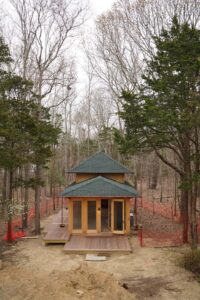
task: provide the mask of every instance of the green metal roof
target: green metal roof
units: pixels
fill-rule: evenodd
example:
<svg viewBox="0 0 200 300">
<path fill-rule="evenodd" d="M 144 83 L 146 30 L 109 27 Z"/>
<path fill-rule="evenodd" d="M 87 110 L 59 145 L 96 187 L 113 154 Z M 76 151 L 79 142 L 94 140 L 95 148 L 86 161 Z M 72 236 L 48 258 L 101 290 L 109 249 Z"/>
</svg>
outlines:
<svg viewBox="0 0 200 300">
<path fill-rule="evenodd" d="M 113 180 L 100 176 L 93 178 L 70 186 L 64 190 L 61 194 L 61 196 L 68 197 L 134 197 L 138 196 L 138 194 L 136 190 L 129 184 L 123 184 Z"/>
<path fill-rule="evenodd" d="M 131 173 L 128 168 L 127 168 L 121 164 L 117 161 L 113 159 L 108 155 L 103 152 L 98 152 L 82 162 L 77 166 L 73 168 L 68 172 L 71 173 L 94 173 L 99 174 L 99 173 L 103 174 L 110 173 Z"/>
</svg>

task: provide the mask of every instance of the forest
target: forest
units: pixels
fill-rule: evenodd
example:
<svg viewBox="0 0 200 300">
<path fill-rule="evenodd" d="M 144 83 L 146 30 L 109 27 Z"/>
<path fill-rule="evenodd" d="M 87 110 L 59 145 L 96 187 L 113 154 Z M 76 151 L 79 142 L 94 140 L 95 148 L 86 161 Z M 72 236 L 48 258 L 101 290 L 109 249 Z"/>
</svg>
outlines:
<svg viewBox="0 0 200 300">
<path fill-rule="evenodd" d="M 35 206 L 35 235 L 40 234 L 40 205 L 43 197 L 49 197 L 54 203 L 61 190 L 73 181 L 73 176 L 65 172 L 90 155 L 102 150 L 123 163 L 133 172 L 129 179 L 142 196 L 159 202 L 170 201 L 180 212 L 180 220 L 183 225 L 183 243 L 189 242 L 193 249 L 197 248 L 198 240 L 197 224 L 200 207 L 200 8 L 200 0 L 155 0 L 151 1 L 129 0 L 117 0 L 109 10 L 95 18 L 93 27 L 90 22 L 91 14 L 89 2 L 78 0 L 11 0 L 2 3 L 2 13 L 0 17 L 0 200 L 0 220 L 7 222 L 9 234 L 12 227 L 12 220 L 17 216 L 21 216 L 23 229 L 28 228 L 28 214 L 30 207 Z"/>
</svg>

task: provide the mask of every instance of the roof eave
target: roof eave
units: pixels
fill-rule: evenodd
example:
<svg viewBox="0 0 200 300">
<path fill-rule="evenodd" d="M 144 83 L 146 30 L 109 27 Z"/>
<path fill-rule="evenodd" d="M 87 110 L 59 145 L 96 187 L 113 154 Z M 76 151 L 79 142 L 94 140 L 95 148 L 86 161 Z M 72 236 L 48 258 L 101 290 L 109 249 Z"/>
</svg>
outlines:
<svg viewBox="0 0 200 300">
<path fill-rule="evenodd" d="M 119 195 L 115 196 L 117 195 L 110 196 L 106 195 L 101 196 L 103 195 L 87 195 L 89 196 L 85 195 L 84 196 L 82 195 L 78 195 L 74 196 L 70 195 L 63 195 L 61 194 L 62 197 L 71 198 L 93 198 L 97 197 L 104 198 L 126 198 L 130 199 L 131 198 L 136 198 L 140 196 L 138 195 L 128 195 L 126 196 L 122 195 L 124 196 Z"/>
<path fill-rule="evenodd" d="M 129 171 L 129 170 L 123 172 L 115 171 L 116 172 L 111 171 L 107 172 L 109 171 L 104 172 L 106 171 L 100 172 L 96 172 L 92 171 L 94 172 L 84 171 L 85 172 L 81 171 L 65 170 L 65 173 L 72 174 L 134 174 L 134 172 L 133 171 Z"/>
</svg>

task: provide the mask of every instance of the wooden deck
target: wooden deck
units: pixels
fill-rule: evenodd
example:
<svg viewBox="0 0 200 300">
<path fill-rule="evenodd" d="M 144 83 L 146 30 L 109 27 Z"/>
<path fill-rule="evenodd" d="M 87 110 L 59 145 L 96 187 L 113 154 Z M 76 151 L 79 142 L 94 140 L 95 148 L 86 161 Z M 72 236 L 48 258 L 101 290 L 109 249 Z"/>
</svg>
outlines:
<svg viewBox="0 0 200 300">
<path fill-rule="evenodd" d="M 110 253 L 114 252 L 123 253 L 128 253 L 132 252 L 132 250 L 127 236 L 121 236 L 101 237 L 75 236 L 71 236 L 70 240 L 65 244 L 64 249 L 65 253 Z"/>
<path fill-rule="evenodd" d="M 110 253 L 114 252 L 123 253 L 128 253 L 132 252 L 132 250 L 127 236 L 117 235 L 113 235 L 110 233 L 103 233 L 99 235 L 83 235 L 85 236 L 78 235 L 74 235 L 70 236 L 68 232 L 68 210 L 64 209 L 63 212 L 63 223 L 66 227 L 60 227 L 61 221 L 61 211 L 54 215 L 50 223 L 45 226 L 44 231 L 46 234 L 43 239 L 45 244 L 65 244 L 64 249 L 65 253 Z"/>
<path fill-rule="evenodd" d="M 52 222 L 46 225 L 44 229 L 44 232 L 46 232 L 46 234 L 43 239 L 43 240 L 45 243 L 46 244 L 51 244 L 53 243 L 58 244 L 56 243 L 64 244 L 68 241 L 70 236 L 67 229 L 68 223 L 68 212 L 65 208 L 63 211 L 63 225 L 64 223 L 65 227 L 60 227 L 61 221 L 61 211 L 54 216 Z"/>
</svg>

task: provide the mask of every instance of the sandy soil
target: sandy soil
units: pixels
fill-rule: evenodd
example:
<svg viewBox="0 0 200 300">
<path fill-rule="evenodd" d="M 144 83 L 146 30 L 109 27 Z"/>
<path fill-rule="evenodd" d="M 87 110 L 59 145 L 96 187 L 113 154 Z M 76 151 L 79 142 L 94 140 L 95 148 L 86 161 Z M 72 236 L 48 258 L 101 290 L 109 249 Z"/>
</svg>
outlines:
<svg viewBox="0 0 200 300">
<path fill-rule="evenodd" d="M 138 246 L 137 239 L 133 237 L 131 241 L 133 248 L 133 253 L 128 255 L 112 255 L 104 262 L 85 262 L 85 255 L 68 255 L 63 252 L 63 245 L 54 245 L 44 246 L 41 238 L 34 240 L 23 240 L 13 245 L 3 253 L 3 262 L 4 266 L 0 273 L 0 299 L 4 300 L 51 299 L 77 300 L 75 299 L 94 300 L 106 299 L 113 300 L 145 299 L 160 300 L 196 300 L 200 299 L 200 284 L 195 280 L 191 274 L 178 266 L 177 262 L 186 249 L 184 248 L 167 248 L 163 249 L 155 248 L 141 248 Z"/>
</svg>

